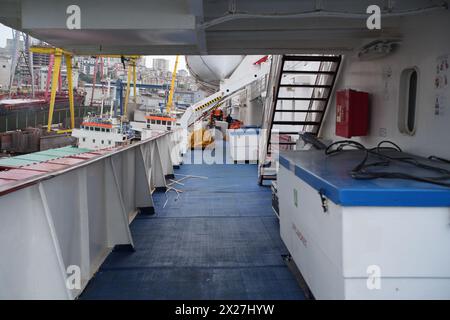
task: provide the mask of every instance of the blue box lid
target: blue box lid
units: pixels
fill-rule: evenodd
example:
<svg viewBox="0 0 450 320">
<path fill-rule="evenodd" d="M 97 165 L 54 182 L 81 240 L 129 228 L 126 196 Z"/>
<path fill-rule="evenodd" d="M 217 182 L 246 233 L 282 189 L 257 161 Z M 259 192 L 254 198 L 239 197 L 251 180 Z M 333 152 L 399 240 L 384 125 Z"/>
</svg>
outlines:
<svg viewBox="0 0 450 320">
<path fill-rule="evenodd" d="M 346 151 L 333 155 L 325 155 L 324 150 L 312 150 L 310 151 L 293 151 L 280 153 L 280 165 L 294 172 L 295 175 L 315 189 L 322 192 L 325 196 L 337 204 L 344 206 L 391 206 L 422 207 L 450 207 L 450 188 L 423 182 L 400 179 L 379 179 L 363 180 L 355 179 L 350 176 L 351 170 L 363 160 L 364 151 Z M 370 171 L 384 171 L 403 172 L 418 176 L 432 176 L 437 174 L 430 171 L 393 160 L 389 166 L 379 167 L 371 167 Z M 406 156 L 415 158 L 421 161 L 450 170 L 450 165 L 396 151 L 389 151 L 389 155 L 395 157 Z M 368 163 L 381 160 L 371 157 Z"/>
</svg>

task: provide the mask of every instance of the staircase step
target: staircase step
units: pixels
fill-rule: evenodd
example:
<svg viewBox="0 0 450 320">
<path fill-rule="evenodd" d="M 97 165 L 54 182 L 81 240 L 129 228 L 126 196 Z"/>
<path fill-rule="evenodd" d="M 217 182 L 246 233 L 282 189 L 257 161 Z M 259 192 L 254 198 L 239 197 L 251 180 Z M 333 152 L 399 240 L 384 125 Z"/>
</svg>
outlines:
<svg viewBox="0 0 450 320">
<path fill-rule="evenodd" d="M 334 75 L 337 73 L 334 71 L 319 71 L 301 70 L 283 70 L 282 73 L 285 74 L 309 74 L 313 75 L 322 74 L 330 75 Z"/>
<path fill-rule="evenodd" d="M 298 98 L 282 97 L 278 97 L 277 100 L 292 101 L 326 101 L 329 99 L 327 98 Z"/>
<path fill-rule="evenodd" d="M 280 84 L 279 87 L 290 88 L 324 88 L 331 89 L 331 85 L 324 85 L 306 84 Z"/>
<path fill-rule="evenodd" d="M 277 179 L 276 175 L 263 175 L 261 176 L 262 180 L 277 180 Z"/>
<path fill-rule="evenodd" d="M 270 142 L 270 145 L 296 145 L 296 142 L 292 141 L 290 142 L 278 142 L 276 143 Z"/>
<path fill-rule="evenodd" d="M 321 110 L 275 110 L 275 112 L 280 113 L 322 113 L 325 111 Z"/>
<path fill-rule="evenodd" d="M 305 61 L 330 62 L 339 62 L 341 57 L 337 56 L 314 56 L 294 55 L 296 56 L 286 55 L 288 56 L 284 56 L 284 61 Z"/>
<path fill-rule="evenodd" d="M 272 131 L 272 134 L 275 134 L 273 133 L 280 135 L 300 135 L 300 132 L 294 131 Z M 276 129 L 271 129 L 274 130 Z"/>
<path fill-rule="evenodd" d="M 305 134 L 303 133 L 315 134 L 314 132 L 310 132 L 304 131 L 306 132 L 300 131 L 277 131 L 272 131 L 272 135 L 278 134 L 279 135 L 296 135 Z M 275 130 L 277 129 L 272 129 Z"/>
<path fill-rule="evenodd" d="M 320 125 L 320 122 L 308 121 L 273 121 L 273 124 L 276 125 Z"/>
</svg>

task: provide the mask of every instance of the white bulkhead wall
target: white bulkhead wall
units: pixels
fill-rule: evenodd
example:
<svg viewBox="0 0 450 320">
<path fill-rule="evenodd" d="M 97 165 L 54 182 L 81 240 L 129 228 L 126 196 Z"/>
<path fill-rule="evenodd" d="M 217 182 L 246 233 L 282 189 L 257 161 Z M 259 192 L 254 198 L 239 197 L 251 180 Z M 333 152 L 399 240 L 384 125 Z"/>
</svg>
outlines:
<svg viewBox="0 0 450 320">
<path fill-rule="evenodd" d="M 436 96 L 440 93 L 435 89 L 436 70 L 439 57 L 447 55 L 450 57 L 450 11 L 429 13 L 418 16 L 410 16 L 402 18 L 402 41 L 394 53 L 384 58 L 368 61 L 359 61 L 355 53 L 346 55 L 338 81 L 336 86 L 337 90 L 350 88 L 370 93 L 370 119 L 369 136 L 354 139 L 368 146 L 376 145 L 380 141 L 388 139 L 393 141 L 400 145 L 405 151 L 425 156 L 434 155 L 450 159 L 450 83 L 440 95 L 445 95 L 447 99 L 443 114 L 435 116 L 435 106 Z M 398 125 L 399 101 L 399 91 L 401 72 L 407 68 L 417 68 L 418 74 L 415 134 L 411 136 L 400 132 Z M 321 136 L 335 140 L 342 139 L 335 136 L 335 110 L 336 102 L 334 96 L 325 120 Z"/>
</svg>

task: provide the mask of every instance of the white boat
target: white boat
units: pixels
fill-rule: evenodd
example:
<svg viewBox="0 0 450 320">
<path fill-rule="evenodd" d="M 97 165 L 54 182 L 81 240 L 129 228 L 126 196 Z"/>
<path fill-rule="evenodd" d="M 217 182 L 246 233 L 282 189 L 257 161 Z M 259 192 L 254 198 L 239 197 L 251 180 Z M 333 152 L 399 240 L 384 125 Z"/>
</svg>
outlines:
<svg viewBox="0 0 450 320">
<path fill-rule="evenodd" d="M 78 146 L 81 148 L 91 149 L 93 150 L 118 147 L 129 144 L 134 137 L 134 134 L 129 125 L 128 122 L 123 121 L 118 117 L 103 117 L 89 116 L 84 119 L 79 128 L 72 130 L 72 135 L 78 139 Z"/>
</svg>

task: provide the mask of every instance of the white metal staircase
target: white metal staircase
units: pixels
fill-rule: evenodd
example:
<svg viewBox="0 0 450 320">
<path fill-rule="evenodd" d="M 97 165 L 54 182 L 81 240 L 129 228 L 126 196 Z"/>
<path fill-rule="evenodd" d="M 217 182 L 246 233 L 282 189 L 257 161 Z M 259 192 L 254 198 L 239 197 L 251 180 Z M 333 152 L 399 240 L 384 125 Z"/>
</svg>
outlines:
<svg viewBox="0 0 450 320">
<path fill-rule="evenodd" d="M 271 70 L 269 75 L 268 92 L 264 107 L 262 134 L 260 143 L 259 164 L 259 183 L 263 184 L 263 180 L 276 180 L 276 163 L 274 155 L 283 150 L 294 150 L 301 133 L 310 133 L 317 136 L 321 128 L 327 108 L 330 102 L 342 58 L 336 55 L 282 55 L 273 56 Z"/>
</svg>

